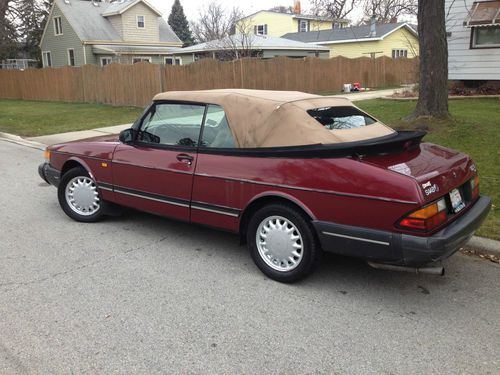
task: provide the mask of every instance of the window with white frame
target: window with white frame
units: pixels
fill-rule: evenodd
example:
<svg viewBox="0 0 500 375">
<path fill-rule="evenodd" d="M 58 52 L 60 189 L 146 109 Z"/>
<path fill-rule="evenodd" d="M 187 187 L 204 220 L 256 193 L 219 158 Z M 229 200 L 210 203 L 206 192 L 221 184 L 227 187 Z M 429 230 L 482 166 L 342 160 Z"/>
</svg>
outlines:
<svg viewBox="0 0 500 375">
<path fill-rule="evenodd" d="M 299 32 L 305 32 L 309 31 L 309 21 L 307 20 L 299 20 Z"/>
<path fill-rule="evenodd" d="M 267 35 L 268 31 L 267 30 L 267 24 L 261 24 L 259 25 L 255 25 L 254 28 L 254 34 L 259 35 Z"/>
<path fill-rule="evenodd" d="M 71 48 L 67 50 L 68 52 L 68 65 L 73 66 L 75 66 L 75 56 L 74 49 Z"/>
<path fill-rule="evenodd" d="M 46 67 L 51 67 L 52 65 L 51 52 L 49 51 L 45 51 L 43 52 L 42 53 L 42 58 L 43 66 Z"/>
<path fill-rule="evenodd" d="M 472 45 L 471 43 L 472 48 L 491 48 L 500 47 L 500 26 L 489 26 L 487 27 L 474 27 L 472 30 Z"/>
<path fill-rule="evenodd" d="M 62 20 L 60 16 L 56 17 L 55 16 L 53 20 L 54 26 L 54 33 L 56 36 L 61 35 L 63 35 L 62 22 Z"/>
<path fill-rule="evenodd" d="M 408 52 L 407 49 L 392 49 L 392 57 L 393 59 L 400 58 L 407 58 L 407 57 Z"/>
<path fill-rule="evenodd" d="M 105 66 L 111 64 L 112 62 L 112 57 L 101 57 L 100 62 L 101 60 L 101 66 Z"/>
<path fill-rule="evenodd" d="M 137 15 L 137 28 L 145 28 L 145 16 L 143 15 Z"/>
<path fill-rule="evenodd" d="M 182 65 L 182 59 L 179 57 L 165 57 L 165 65 Z"/>
<path fill-rule="evenodd" d="M 141 62 L 147 62 L 151 63 L 151 57 L 143 57 L 137 56 L 139 57 L 133 57 L 132 61 L 133 63 L 133 64 Z"/>
</svg>

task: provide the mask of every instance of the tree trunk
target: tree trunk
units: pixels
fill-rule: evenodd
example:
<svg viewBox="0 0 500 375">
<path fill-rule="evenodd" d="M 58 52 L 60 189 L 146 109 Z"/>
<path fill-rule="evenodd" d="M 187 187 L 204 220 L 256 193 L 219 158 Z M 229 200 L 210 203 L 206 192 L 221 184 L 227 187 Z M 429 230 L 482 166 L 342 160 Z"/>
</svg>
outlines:
<svg viewBox="0 0 500 375">
<path fill-rule="evenodd" d="M 449 117 L 448 106 L 448 54 L 445 24 L 445 9 L 444 0 L 419 0 L 418 7 L 418 25 L 420 56 L 419 96 L 416 108 L 413 116 L 417 118 L 423 116 L 429 117 L 444 118 Z"/>
</svg>

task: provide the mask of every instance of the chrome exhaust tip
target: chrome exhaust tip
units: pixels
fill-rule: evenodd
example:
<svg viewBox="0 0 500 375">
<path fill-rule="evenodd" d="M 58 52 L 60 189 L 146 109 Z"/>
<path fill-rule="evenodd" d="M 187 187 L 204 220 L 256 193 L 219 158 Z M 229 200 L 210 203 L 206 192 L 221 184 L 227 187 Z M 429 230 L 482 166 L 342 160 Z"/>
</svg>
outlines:
<svg viewBox="0 0 500 375">
<path fill-rule="evenodd" d="M 367 261 L 368 265 L 375 269 L 379 269 L 396 271 L 413 273 L 418 274 L 422 273 L 423 274 L 431 274 L 435 275 L 444 276 L 445 272 L 445 268 L 441 266 L 421 267 L 421 268 L 401 266 L 386 264 L 379 263 Z"/>
</svg>

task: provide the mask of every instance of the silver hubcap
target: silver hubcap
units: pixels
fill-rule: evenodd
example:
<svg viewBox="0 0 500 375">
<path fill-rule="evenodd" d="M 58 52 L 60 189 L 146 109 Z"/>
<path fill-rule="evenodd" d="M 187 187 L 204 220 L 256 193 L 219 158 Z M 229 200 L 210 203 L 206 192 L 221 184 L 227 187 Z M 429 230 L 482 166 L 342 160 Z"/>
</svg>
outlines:
<svg viewBox="0 0 500 375">
<path fill-rule="evenodd" d="M 96 184 L 90 177 L 82 176 L 74 178 L 68 182 L 65 191 L 65 195 L 66 201 L 71 209 L 78 214 L 84 216 L 89 216 L 97 212 L 100 208 L 100 202 Z"/>
<path fill-rule="evenodd" d="M 293 223 L 284 217 L 278 216 L 272 216 L 263 220 L 258 227 L 256 235 L 256 242 L 260 257 L 272 268 L 278 271 L 285 272 L 295 269 L 301 262 L 303 255 L 303 244 L 301 234 Z"/>
</svg>

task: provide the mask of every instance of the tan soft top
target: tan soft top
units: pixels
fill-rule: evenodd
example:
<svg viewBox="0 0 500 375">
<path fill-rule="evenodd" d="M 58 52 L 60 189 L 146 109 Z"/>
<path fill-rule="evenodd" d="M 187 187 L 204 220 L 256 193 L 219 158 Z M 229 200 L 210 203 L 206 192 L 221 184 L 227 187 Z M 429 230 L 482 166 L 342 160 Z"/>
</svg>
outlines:
<svg viewBox="0 0 500 375">
<path fill-rule="evenodd" d="M 395 133 L 392 129 L 378 122 L 368 126 L 354 129 L 328 130 L 305 111 L 312 109 L 335 106 L 354 106 L 348 99 L 330 96 L 323 96 L 294 91 L 278 91 L 235 89 L 221 89 L 219 90 L 184 91 L 173 91 L 157 94 L 153 100 L 175 100 L 206 103 L 220 105 L 225 111 L 230 128 L 240 148 L 271 147 L 294 146 L 316 144 L 327 144 L 365 140 Z"/>
</svg>

